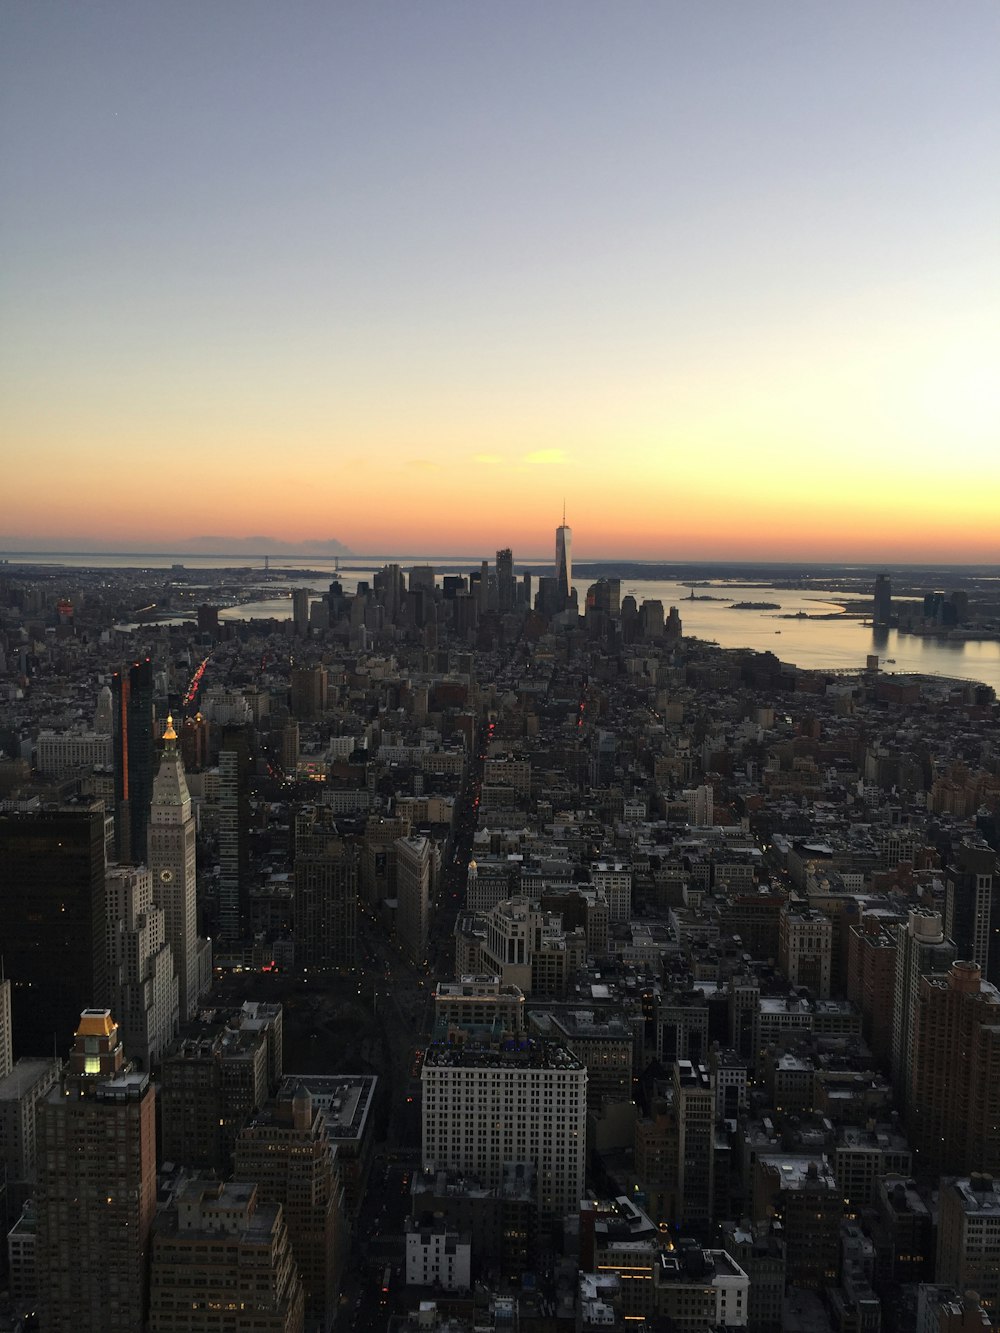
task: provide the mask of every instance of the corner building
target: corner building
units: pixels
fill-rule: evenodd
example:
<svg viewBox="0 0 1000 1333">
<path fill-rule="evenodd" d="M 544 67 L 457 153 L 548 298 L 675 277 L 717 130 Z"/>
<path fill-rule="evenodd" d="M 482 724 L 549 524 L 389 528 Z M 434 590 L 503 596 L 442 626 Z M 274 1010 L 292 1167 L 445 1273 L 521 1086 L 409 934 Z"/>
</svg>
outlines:
<svg viewBox="0 0 1000 1333">
<path fill-rule="evenodd" d="M 587 1068 L 579 1058 L 557 1044 L 521 1038 L 497 1043 L 456 1046 L 436 1042 L 427 1049 L 421 1076 L 423 1112 L 422 1155 L 424 1171 L 453 1169 L 475 1177 L 490 1189 L 500 1186 L 505 1163 L 523 1162 L 535 1167 L 538 1215 L 548 1220 L 576 1210 L 584 1193 L 587 1090 Z"/>
<path fill-rule="evenodd" d="M 126 1065 L 118 1028 L 108 1010 L 87 1009 L 81 1015 L 67 1073 L 41 1104 L 38 1128 L 37 1250 L 42 1326 L 46 1333 L 139 1333 L 145 1326 L 150 1238 L 156 1204 L 155 1095 L 147 1073 L 131 1073 Z"/>
</svg>

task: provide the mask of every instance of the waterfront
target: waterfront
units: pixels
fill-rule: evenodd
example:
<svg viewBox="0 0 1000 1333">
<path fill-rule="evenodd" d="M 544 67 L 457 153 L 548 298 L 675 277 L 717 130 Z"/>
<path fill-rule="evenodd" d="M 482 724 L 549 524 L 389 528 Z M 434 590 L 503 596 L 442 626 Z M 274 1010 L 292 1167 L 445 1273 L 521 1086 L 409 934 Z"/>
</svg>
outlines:
<svg viewBox="0 0 1000 1333">
<path fill-rule="evenodd" d="M 859 598 L 855 590 L 796 590 L 734 579 L 699 582 L 692 601 L 690 584 L 667 580 L 622 579 L 622 596 L 656 600 L 679 609 L 685 633 L 726 647 L 772 652 L 782 660 L 809 669 L 849 670 L 864 667 L 869 654 L 877 655 L 885 672 L 912 672 L 986 682 L 1000 694 L 1000 642 L 966 641 L 902 634 L 895 629 L 877 630 L 857 617 L 839 615 L 845 605 L 864 612 L 870 610 L 870 598 Z M 284 571 L 308 569 L 312 575 L 300 581 L 318 596 L 335 576 L 351 594 L 362 579 L 370 582 L 387 557 L 274 558 L 265 571 L 263 558 L 236 554 L 186 555 L 27 553 L 7 556 L 11 567 L 34 565 L 162 571 L 181 564 L 188 573 L 224 568 L 254 572 L 246 591 L 260 591 L 260 596 L 222 610 L 221 619 L 288 618 L 291 613 L 290 583 Z M 393 556 L 403 566 L 426 563 L 442 568 L 476 569 L 480 562 L 472 557 Z M 733 601 L 774 602 L 781 609 L 730 609 Z M 589 579 L 575 581 L 581 605 Z M 808 617 L 835 615 L 833 619 L 795 618 L 799 611 Z"/>
</svg>

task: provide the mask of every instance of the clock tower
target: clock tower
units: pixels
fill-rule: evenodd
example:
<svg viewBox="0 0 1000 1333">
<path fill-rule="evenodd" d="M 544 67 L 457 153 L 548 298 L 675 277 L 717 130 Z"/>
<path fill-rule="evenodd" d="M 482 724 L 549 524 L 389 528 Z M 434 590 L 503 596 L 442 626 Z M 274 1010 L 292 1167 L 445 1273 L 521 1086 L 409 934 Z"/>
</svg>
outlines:
<svg viewBox="0 0 1000 1333">
<path fill-rule="evenodd" d="M 207 992 L 211 984 L 211 945 L 197 935 L 196 862 L 195 820 L 172 719 L 168 717 L 160 766 L 154 781 L 148 832 L 148 863 L 152 875 L 154 900 L 164 913 L 166 938 L 172 949 L 178 975 L 180 1022 L 188 1021 L 195 1012 L 199 997 Z"/>
</svg>

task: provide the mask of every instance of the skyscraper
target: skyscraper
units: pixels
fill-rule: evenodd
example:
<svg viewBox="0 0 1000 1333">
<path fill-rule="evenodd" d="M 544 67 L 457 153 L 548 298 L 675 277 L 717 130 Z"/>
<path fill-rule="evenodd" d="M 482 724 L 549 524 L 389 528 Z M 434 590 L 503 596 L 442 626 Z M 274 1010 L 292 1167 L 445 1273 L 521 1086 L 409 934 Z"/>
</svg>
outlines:
<svg viewBox="0 0 1000 1333">
<path fill-rule="evenodd" d="M 151 874 L 146 867 L 112 865 L 106 870 L 105 895 L 107 929 L 108 993 L 115 1012 L 121 1018 L 120 1030 L 126 1056 L 146 1070 L 158 1063 L 176 1031 L 178 1020 L 178 985 L 173 956 L 165 937 L 163 910 L 154 904 Z"/>
<path fill-rule="evenodd" d="M 211 983 L 211 945 L 197 936 L 196 831 L 190 796 L 172 718 L 168 718 L 160 767 L 154 780 L 148 837 L 148 863 L 153 880 L 153 898 L 164 912 L 166 937 L 171 949 L 178 980 L 179 1019 L 183 1023 L 194 1013 L 199 996 L 207 991 Z"/>
<path fill-rule="evenodd" d="M 256 1182 L 260 1203 L 281 1205 L 304 1291 L 309 1326 L 325 1333 L 331 1326 L 337 1310 L 338 1281 L 343 1260 L 344 1226 L 341 1189 L 333 1145 L 327 1134 L 324 1112 L 301 1083 L 295 1089 L 283 1088 L 276 1100 L 257 1112 L 241 1131 L 234 1153 L 234 1171 L 236 1179 Z"/>
<path fill-rule="evenodd" d="M 306 637 L 309 630 L 309 619 L 310 593 L 308 588 L 297 588 L 292 590 L 293 618 L 293 626 L 296 637 Z"/>
<path fill-rule="evenodd" d="M 219 757 L 219 878 L 218 933 L 221 939 L 230 943 L 244 937 L 249 924 L 249 799 L 247 775 L 250 762 L 249 736 L 245 727 L 231 726 L 224 728 Z"/>
<path fill-rule="evenodd" d="M 146 837 L 153 780 L 153 672 L 149 658 L 134 663 L 124 672 L 114 672 L 112 679 L 113 712 L 112 727 L 114 757 L 116 842 L 117 857 L 120 862 L 140 862 L 146 854 Z"/>
<path fill-rule="evenodd" d="M 556 529 L 555 540 L 555 575 L 558 585 L 559 595 L 564 608 L 569 601 L 572 584 L 572 531 L 565 521 L 565 508 L 564 506 L 563 523 Z"/>
<path fill-rule="evenodd" d="M 0 979 L 0 1080 L 6 1077 L 12 1067 L 12 1035 L 10 994 L 11 988 L 9 979 Z"/>
<path fill-rule="evenodd" d="M 148 1074 L 128 1072 L 116 1022 L 107 1009 L 85 1009 L 79 1019 L 68 1072 L 39 1106 L 38 1145 L 38 1271 L 45 1276 L 40 1291 L 42 1326 L 51 1333 L 135 1333 L 144 1326 L 148 1287 L 148 1251 L 156 1204 L 155 1095 Z"/>
<path fill-rule="evenodd" d="M 907 1095 L 912 1076 L 916 1010 L 921 976 L 946 972 L 955 958 L 955 945 L 944 933 L 941 914 L 930 909 L 918 908 L 909 910 L 907 923 L 896 927 L 897 949 L 890 1058 L 893 1080 L 898 1094 L 903 1097 Z"/>
<path fill-rule="evenodd" d="M 891 622 L 891 580 L 888 574 L 883 573 L 876 576 L 874 589 L 873 610 L 873 622 L 876 627 L 888 627 Z"/>
<path fill-rule="evenodd" d="M 52 1050 L 54 1040 L 62 1044 L 83 1008 L 105 997 L 107 980 L 105 913 L 105 811 L 101 802 L 82 802 L 28 812 L 0 813 L 0 933 L 6 973 L 12 983 L 12 1020 L 15 1053 L 36 1055 Z"/>
<path fill-rule="evenodd" d="M 496 575 L 498 594 L 498 609 L 502 612 L 510 611 L 515 605 L 517 598 L 517 584 L 513 570 L 513 556 L 510 548 L 504 548 L 496 551 Z"/>
<path fill-rule="evenodd" d="M 976 963 L 956 960 L 945 975 L 920 976 L 914 1024 L 913 1058 L 909 1085 L 904 1091 L 906 1126 L 920 1168 L 930 1174 L 1000 1171 L 1000 1084 L 996 1072 L 1000 1066 L 1000 991 L 983 979 Z"/>
<path fill-rule="evenodd" d="M 359 859 L 357 849 L 340 838 L 326 807 L 308 807 L 297 814 L 295 825 L 294 909 L 296 965 L 311 970 L 338 967 L 355 967 L 357 960 L 357 916 Z"/>
</svg>

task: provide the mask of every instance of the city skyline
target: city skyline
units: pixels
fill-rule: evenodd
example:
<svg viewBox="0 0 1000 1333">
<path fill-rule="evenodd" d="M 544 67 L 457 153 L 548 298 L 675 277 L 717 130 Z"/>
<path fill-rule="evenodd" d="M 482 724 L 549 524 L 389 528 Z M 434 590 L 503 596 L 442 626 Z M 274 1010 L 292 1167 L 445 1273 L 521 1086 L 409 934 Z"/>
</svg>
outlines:
<svg viewBox="0 0 1000 1333">
<path fill-rule="evenodd" d="M 3 547 L 178 549 L 186 533 L 269 534 L 286 543 L 331 533 L 353 551 L 546 549 L 564 495 L 582 559 L 757 559 L 982 562 L 996 559 L 994 500 L 1000 480 L 998 181 L 1000 94 L 994 72 L 1000 14 L 979 0 L 958 9 L 853 2 L 828 11 L 763 2 L 747 9 L 507 4 L 502 13 L 447 3 L 421 7 L 230 4 L 121 12 L 112 6 L 8 6 L 2 17 L 0 178 L 8 204 L 0 240 L 6 352 L 0 372 L 0 429 L 18 481 L 0 536 Z"/>
</svg>

